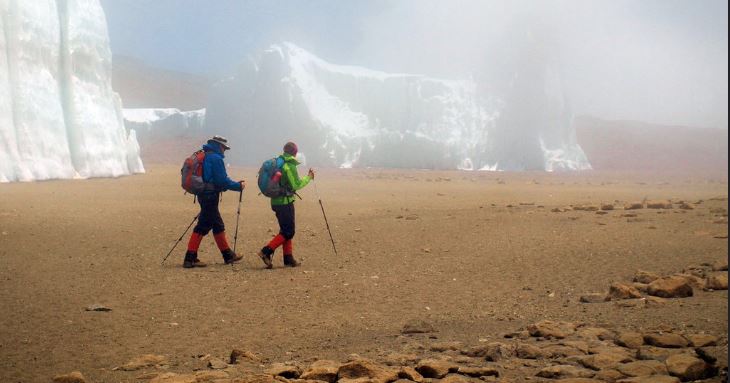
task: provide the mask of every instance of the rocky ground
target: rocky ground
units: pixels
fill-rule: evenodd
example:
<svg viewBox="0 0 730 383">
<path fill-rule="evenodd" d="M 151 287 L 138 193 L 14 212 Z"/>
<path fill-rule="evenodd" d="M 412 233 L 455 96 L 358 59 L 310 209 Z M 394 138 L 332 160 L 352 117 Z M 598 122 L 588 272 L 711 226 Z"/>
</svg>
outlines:
<svg viewBox="0 0 730 383">
<path fill-rule="evenodd" d="M 152 166 L 145 175 L 113 179 L 0 185 L 0 304 L 0 381 L 8 382 L 134 382 L 328 382 L 355 383 L 404 381 L 458 383 L 482 381 L 525 382 L 631 382 L 726 381 L 727 371 L 727 177 L 601 173 L 558 174 L 356 170 L 323 170 L 316 181 L 340 254 L 334 256 L 313 185 L 305 190 L 297 204 L 298 225 L 294 253 L 304 264 L 296 269 L 284 268 L 277 253 L 274 270 L 266 270 L 254 254 L 277 229 L 266 199 L 249 190 L 245 193 L 236 248 L 246 256 L 241 265 L 224 265 L 211 240 L 205 239 L 200 258 L 212 264 L 205 269 L 185 270 L 180 267 L 184 242 L 162 266 L 160 262 L 197 212 L 191 198 L 183 196 L 178 185 L 179 166 Z M 228 192 L 220 205 L 233 243 L 237 196 Z M 255 169 L 231 168 L 230 175 L 255 180 Z"/>
</svg>

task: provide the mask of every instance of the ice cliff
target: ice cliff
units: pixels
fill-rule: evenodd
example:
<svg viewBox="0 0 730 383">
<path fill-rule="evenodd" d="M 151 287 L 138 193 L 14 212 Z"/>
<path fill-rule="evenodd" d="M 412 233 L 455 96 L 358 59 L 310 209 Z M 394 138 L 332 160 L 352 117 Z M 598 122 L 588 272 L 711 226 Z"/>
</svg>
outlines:
<svg viewBox="0 0 730 383">
<path fill-rule="evenodd" d="M 184 111 L 174 108 L 124 108 L 123 113 L 125 126 L 129 129 L 134 129 L 137 133 L 137 138 L 142 145 L 155 142 L 161 139 L 182 136 L 205 136 L 204 128 L 205 116 L 205 109 L 194 110 L 190 111 Z"/>
<path fill-rule="evenodd" d="M 120 97 L 111 89 L 111 54 L 105 16 L 98 0 L 0 0 L 0 182 L 27 181 L 65 178 L 114 177 L 144 171 L 135 134 L 126 131 L 123 122 Z"/>
<path fill-rule="evenodd" d="M 207 108 L 206 132 L 228 135 L 236 149 L 226 155 L 234 162 L 256 163 L 279 152 L 287 139 L 296 141 L 311 163 L 350 167 L 397 167 L 484 170 L 577 170 L 591 167 L 575 138 L 570 111 L 562 91 L 549 74 L 543 78 L 542 91 L 527 101 L 542 103 L 526 117 L 524 110 L 509 104 L 522 102 L 517 92 L 491 94 L 480 89 L 489 88 L 470 80 L 448 80 L 408 74 L 391 74 L 358 67 L 331 64 L 289 42 L 271 46 L 256 59 L 241 65 L 236 75 L 215 85 Z"/>
</svg>

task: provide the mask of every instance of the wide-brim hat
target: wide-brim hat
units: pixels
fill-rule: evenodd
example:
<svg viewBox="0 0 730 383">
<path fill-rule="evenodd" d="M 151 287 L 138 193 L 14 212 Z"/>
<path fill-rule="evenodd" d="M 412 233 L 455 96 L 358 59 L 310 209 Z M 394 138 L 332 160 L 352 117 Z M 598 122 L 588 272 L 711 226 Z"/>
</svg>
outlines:
<svg viewBox="0 0 730 383">
<path fill-rule="evenodd" d="M 221 136 L 216 135 L 214 136 L 207 141 L 210 142 L 215 142 L 221 145 L 224 149 L 229 150 L 230 146 L 228 145 L 228 141 L 226 138 Z"/>
</svg>

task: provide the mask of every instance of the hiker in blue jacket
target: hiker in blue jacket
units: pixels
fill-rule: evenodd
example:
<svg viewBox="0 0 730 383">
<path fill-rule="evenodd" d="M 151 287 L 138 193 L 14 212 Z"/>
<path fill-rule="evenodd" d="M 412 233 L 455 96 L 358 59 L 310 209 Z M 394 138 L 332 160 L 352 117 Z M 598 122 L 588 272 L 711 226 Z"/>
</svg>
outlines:
<svg viewBox="0 0 730 383">
<path fill-rule="evenodd" d="M 243 257 L 234 253 L 231 249 L 226 238 L 224 223 L 220 214 L 218 206 L 220 198 L 220 193 L 230 190 L 242 192 L 246 185 L 245 180 L 233 181 L 228 177 L 223 159 L 225 151 L 230 149 L 227 139 L 216 135 L 208 140 L 202 147 L 206 154 L 203 164 L 203 180 L 206 184 L 206 190 L 196 196 L 201 208 L 197 223 L 190 238 L 183 265 L 184 268 L 203 267 L 208 266 L 197 258 L 197 252 L 203 237 L 212 230 L 215 241 L 223 257 L 225 263 L 229 264 L 240 261 Z"/>
</svg>

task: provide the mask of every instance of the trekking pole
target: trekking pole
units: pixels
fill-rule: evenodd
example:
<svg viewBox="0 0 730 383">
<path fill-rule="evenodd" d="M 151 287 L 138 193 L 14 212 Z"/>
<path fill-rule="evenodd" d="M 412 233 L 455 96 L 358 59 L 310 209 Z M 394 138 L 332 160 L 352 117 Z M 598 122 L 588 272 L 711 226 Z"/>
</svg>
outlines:
<svg viewBox="0 0 730 383">
<path fill-rule="evenodd" d="M 163 259 L 161 263 L 162 266 L 166 260 L 173 251 L 175 248 L 183 238 L 187 232 L 193 224 L 199 217 L 200 213 L 194 217 L 194 218 L 190 224 L 183 233 L 172 248 Z"/>
<path fill-rule="evenodd" d="M 313 180 L 312 181 L 314 185 L 315 190 L 323 215 L 330 238 L 335 255 L 338 256 L 334 240 L 330 229 L 326 215 L 321 198 L 320 197 L 317 188 L 316 183 L 313 178 Z"/>
<path fill-rule="evenodd" d="M 239 195 L 238 209 L 237 212 L 237 220 L 234 238 L 234 247 L 233 252 L 236 253 L 236 249 L 238 230 L 239 226 L 240 214 L 242 198 L 243 193 L 243 189 L 242 189 Z"/>
</svg>

